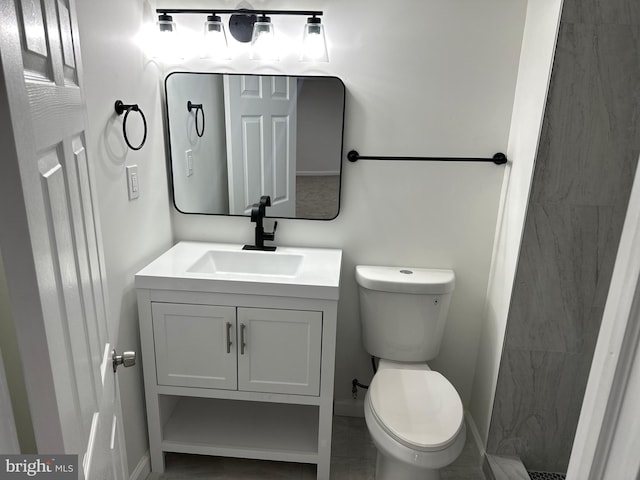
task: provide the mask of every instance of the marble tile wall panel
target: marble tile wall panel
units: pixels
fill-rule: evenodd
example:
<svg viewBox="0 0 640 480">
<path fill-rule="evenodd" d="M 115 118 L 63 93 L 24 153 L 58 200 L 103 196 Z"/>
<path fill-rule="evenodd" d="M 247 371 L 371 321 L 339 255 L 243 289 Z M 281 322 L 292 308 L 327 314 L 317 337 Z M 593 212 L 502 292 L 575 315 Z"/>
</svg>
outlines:
<svg viewBox="0 0 640 480">
<path fill-rule="evenodd" d="M 561 24 L 551 84 L 535 170 L 531 202 L 564 202 L 576 205 L 626 205 L 640 149 L 640 53 L 640 27 L 623 25 L 583 25 Z"/>
<path fill-rule="evenodd" d="M 564 2 L 562 16 L 562 22 L 567 23 L 596 24 L 640 25 L 640 2 L 633 0 L 569 0 Z"/>
<path fill-rule="evenodd" d="M 493 416 L 487 451 L 493 454 L 519 456 L 528 470 L 566 472 L 569 458 L 590 366 L 590 354 L 572 354 L 511 349 L 506 348 L 503 353 L 500 376 L 494 409 L 501 413 Z"/>
<path fill-rule="evenodd" d="M 505 347 L 534 350 L 573 353 L 584 352 L 585 340 L 597 334 L 601 320 L 591 315 L 592 309 L 604 306 L 612 272 L 619 237 L 624 219 L 624 210 L 608 206 L 587 206 L 560 204 L 534 204 L 529 206 L 525 231 L 529 233 L 524 235 L 513 293 L 505 341 Z"/>
<path fill-rule="evenodd" d="M 610 280 L 632 182 L 640 152 L 640 2 L 636 0 L 565 0 L 546 110 L 510 310 L 487 447 L 488 454 L 518 455 L 529 470 L 566 471 Z"/>
</svg>

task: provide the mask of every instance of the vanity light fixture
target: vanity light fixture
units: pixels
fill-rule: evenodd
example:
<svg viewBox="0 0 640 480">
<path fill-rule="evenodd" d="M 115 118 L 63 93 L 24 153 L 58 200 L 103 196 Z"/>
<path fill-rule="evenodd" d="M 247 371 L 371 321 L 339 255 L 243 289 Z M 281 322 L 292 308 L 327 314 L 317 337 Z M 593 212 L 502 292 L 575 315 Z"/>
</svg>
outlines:
<svg viewBox="0 0 640 480">
<path fill-rule="evenodd" d="M 305 16 L 309 17 L 304 28 L 300 60 L 307 61 L 328 62 L 328 55 L 324 29 L 319 17 L 323 15 L 323 11 L 283 10 L 220 9 L 156 9 L 159 15 L 157 25 L 161 33 L 168 33 L 175 32 L 176 26 L 171 15 L 178 14 L 200 14 L 207 15 L 204 34 L 203 57 L 222 59 L 230 59 L 226 33 L 220 15 L 230 15 L 229 24 L 229 32 L 236 41 L 243 43 L 251 43 L 250 58 L 258 60 L 278 60 L 279 54 L 276 43 L 274 26 L 271 20 L 271 15 L 284 15 Z"/>
<path fill-rule="evenodd" d="M 324 32 L 324 28 L 319 17 L 314 16 L 308 18 L 307 23 L 304 28 L 303 37 L 303 43 L 300 58 L 303 61 L 307 61 L 328 62 L 328 55 L 325 36 Z"/>
</svg>

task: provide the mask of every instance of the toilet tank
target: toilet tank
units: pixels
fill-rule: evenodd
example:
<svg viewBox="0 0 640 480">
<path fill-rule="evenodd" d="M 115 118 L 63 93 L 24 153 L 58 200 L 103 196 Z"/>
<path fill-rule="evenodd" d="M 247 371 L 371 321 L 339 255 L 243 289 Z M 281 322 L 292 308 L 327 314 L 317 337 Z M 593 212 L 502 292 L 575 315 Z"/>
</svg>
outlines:
<svg viewBox="0 0 640 480">
<path fill-rule="evenodd" d="M 363 343 L 368 353 L 379 358 L 405 362 L 427 361 L 434 358 L 438 355 L 445 326 L 450 299 L 455 285 L 455 275 L 452 270 L 379 266 L 361 266 L 356 266 L 356 278 L 359 288 L 360 312 Z"/>
</svg>

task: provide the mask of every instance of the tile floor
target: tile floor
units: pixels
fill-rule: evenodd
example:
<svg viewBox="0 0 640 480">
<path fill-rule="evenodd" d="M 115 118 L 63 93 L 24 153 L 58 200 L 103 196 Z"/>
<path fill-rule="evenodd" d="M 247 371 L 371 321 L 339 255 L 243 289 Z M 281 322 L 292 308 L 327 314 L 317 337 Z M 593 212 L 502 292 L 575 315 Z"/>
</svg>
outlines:
<svg viewBox="0 0 640 480">
<path fill-rule="evenodd" d="M 315 479 L 315 469 L 313 465 L 228 458 L 177 454 L 166 454 L 166 470 L 163 475 L 151 474 L 146 480 L 179 480 L 202 479 L 231 480 L 311 480 Z M 374 480 L 376 450 L 371 441 L 363 418 L 334 416 L 332 447 L 331 478 L 337 480 Z M 467 433 L 467 440 L 464 450 L 456 462 L 441 472 L 442 480 L 485 480 L 481 468 L 481 460 L 479 452 Z"/>
</svg>

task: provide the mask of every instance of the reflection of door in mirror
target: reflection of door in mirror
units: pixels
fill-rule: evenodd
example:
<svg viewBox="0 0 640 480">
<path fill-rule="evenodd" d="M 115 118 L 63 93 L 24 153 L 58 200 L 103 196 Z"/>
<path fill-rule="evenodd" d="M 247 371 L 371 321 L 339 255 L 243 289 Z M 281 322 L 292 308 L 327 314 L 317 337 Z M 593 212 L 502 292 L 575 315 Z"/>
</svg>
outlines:
<svg viewBox="0 0 640 480">
<path fill-rule="evenodd" d="M 296 165 L 297 84 L 295 77 L 274 76 L 224 75 L 224 87 L 227 152 L 227 169 L 229 177 L 229 213 L 236 215 L 249 215 L 252 206 L 263 195 L 271 196 L 271 206 L 268 210 L 268 215 L 282 217 L 296 217 L 295 193 Z"/>
</svg>

